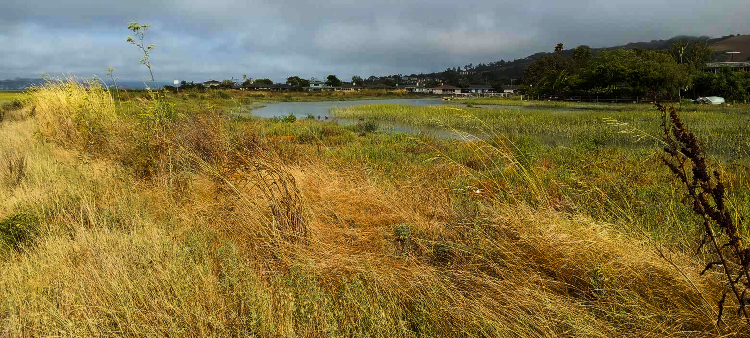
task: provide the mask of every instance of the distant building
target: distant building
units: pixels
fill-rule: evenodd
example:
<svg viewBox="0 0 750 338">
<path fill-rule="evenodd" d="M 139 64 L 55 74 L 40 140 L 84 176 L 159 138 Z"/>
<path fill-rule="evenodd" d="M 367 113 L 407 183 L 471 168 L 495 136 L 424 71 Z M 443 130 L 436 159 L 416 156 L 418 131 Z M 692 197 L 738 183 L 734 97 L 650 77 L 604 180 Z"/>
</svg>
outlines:
<svg viewBox="0 0 750 338">
<path fill-rule="evenodd" d="M 329 86 L 325 83 L 326 82 L 315 80 L 311 80 L 310 83 L 309 88 L 308 86 L 307 90 L 310 91 L 334 90 Z"/>
<path fill-rule="evenodd" d="M 294 87 L 288 84 L 275 84 L 272 88 L 271 90 L 276 91 L 291 91 L 293 88 Z"/>
<path fill-rule="evenodd" d="M 447 94 L 461 94 L 461 89 L 457 87 L 449 85 L 440 85 L 442 86 L 431 88 L 430 89 L 431 93 L 440 95 Z"/>
<path fill-rule="evenodd" d="M 374 89 L 391 90 L 395 88 L 390 86 L 379 84 L 373 84 L 365 86 L 368 89 Z"/>
<path fill-rule="evenodd" d="M 716 73 L 722 68 L 727 67 L 734 71 L 739 71 L 743 70 L 746 71 L 750 71 L 750 62 L 710 62 L 706 64 L 706 70 L 710 72 Z"/>
<path fill-rule="evenodd" d="M 495 89 L 487 85 L 469 85 L 467 88 L 463 89 L 463 93 L 475 94 L 479 94 L 496 93 Z"/>
<path fill-rule="evenodd" d="M 505 93 L 509 95 L 513 95 L 516 94 L 517 91 L 519 86 L 517 85 L 506 85 L 508 86 L 503 86 L 503 93 Z"/>
<path fill-rule="evenodd" d="M 252 83 L 250 84 L 244 84 L 243 83 L 242 88 L 248 90 L 270 90 L 274 89 L 277 85 L 269 84 L 256 83 Z"/>
<path fill-rule="evenodd" d="M 351 91 L 358 91 L 362 89 L 364 87 L 355 84 L 349 83 L 343 83 L 339 86 L 334 88 L 335 91 L 346 91 L 344 92 Z"/>
<path fill-rule="evenodd" d="M 430 88 L 424 87 L 426 86 L 422 83 L 417 83 L 417 84 L 401 86 L 398 88 L 405 90 L 409 93 L 431 93 Z"/>
<path fill-rule="evenodd" d="M 250 84 L 246 84 L 242 85 L 242 89 L 246 90 L 269 91 L 288 91 L 292 89 L 292 86 L 287 84 L 268 84 L 252 83 Z"/>
<path fill-rule="evenodd" d="M 214 80 L 210 80 L 205 82 L 202 84 L 206 87 L 214 87 L 218 86 L 222 84 L 222 82 Z"/>
</svg>

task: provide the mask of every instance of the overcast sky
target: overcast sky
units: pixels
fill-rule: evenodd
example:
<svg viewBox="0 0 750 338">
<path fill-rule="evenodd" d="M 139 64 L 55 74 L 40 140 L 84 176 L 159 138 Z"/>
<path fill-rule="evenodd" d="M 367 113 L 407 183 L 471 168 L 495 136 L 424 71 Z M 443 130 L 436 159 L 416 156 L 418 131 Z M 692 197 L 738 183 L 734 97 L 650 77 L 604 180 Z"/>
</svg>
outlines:
<svg viewBox="0 0 750 338">
<path fill-rule="evenodd" d="M 0 78 L 38 77 L 43 73 L 62 73 L 103 77 L 109 65 L 120 79 L 147 80 L 148 70 L 139 64 L 139 51 L 124 41 L 128 35 L 127 24 L 132 21 L 152 24 L 145 38 L 156 46 L 151 57 L 156 80 L 183 80 L 204 81 L 210 79 L 239 78 L 244 74 L 254 78 L 268 77 L 279 82 L 292 75 L 323 78 L 332 73 L 345 80 L 356 74 L 362 76 L 430 72 L 467 64 L 520 58 L 539 51 L 551 51 L 559 41 L 569 48 L 584 44 L 594 47 L 612 46 L 629 42 L 668 38 L 678 35 L 701 35 L 718 36 L 750 32 L 750 5 L 744 0 L 647 0 L 569 0 L 565 1 L 445 0 L 418 1 L 402 0 L 374 1 L 289 1 L 175 0 L 157 1 L 135 0 L 119 1 L 92 0 L 1 0 L 0 13 Z"/>
</svg>

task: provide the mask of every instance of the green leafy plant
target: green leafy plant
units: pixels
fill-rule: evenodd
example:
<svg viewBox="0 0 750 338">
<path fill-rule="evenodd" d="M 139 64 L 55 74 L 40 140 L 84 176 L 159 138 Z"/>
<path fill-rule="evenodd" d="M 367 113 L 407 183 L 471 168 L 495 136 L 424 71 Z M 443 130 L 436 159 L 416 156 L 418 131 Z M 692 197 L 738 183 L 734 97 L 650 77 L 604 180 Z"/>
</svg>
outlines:
<svg viewBox="0 0 750 338">
<path fill-rule="evenodd" d="M 397 247 L 403 253 L 408 252 L 409 247 L 411 238 L 411 230 L 409 224 L 399 224 L 394 227 L 394 235 Z"/>
<path fill-rule="evenodd" d="M 272 121 L 277 122 L 292 123 L 296 122 L 297 118 L 296 117 L 293 113 L 289 113 L 289 114 L 282 117 L 275 117 L 271 119 Z"/>
<path fill-rule="evenodd" d="M 153 44 L 146 46 L 144 40 L 146 31 L 151 27 L 148 24 L 140 25 L 136 22 L 132 22 L 128 24 L 128 29 L 132 31 L 136 37 L 135 39 L 130 36 L 127 37 L 126 41 L 137 47 L 143 53 L 143 57 L 141 58 L 140 63 L 146 66 L 150 73 L 152 83 L 154 80 L 154 78 L 150 61 L 150 53 L 154 48 Z"/>
<path fill-rule="evenodd" d="M 17 213 L 0 220 L 0 247 L 6 248 L 17 249 L 26 244 L 30 243 L 36 234 L 39 221 L 36 216 L 26 213 Z"/>
</svg>

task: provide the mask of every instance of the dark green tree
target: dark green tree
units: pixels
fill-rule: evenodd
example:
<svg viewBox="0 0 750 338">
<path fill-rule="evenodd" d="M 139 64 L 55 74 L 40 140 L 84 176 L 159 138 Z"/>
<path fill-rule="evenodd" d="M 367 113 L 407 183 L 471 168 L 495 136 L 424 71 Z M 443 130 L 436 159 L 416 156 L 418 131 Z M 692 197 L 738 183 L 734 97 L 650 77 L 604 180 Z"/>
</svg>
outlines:
<svg viewBox="0 0 750 338">
<path fill-rule="evenodd" d="M 561 54 L 563 51 L 563 47 L 564 49 L 563 43 L 558 43 L 555 47 L 554 51 L 556 55 L 557 54 Z"/>
<path fill-rule="evenodd" d="M 360 76 L 356 76 L 356 75 L 352 77 L 352 83 L 356 85 L 361 85 L 365 82 L 363 80 Z"/>
<path fill-rule="evenodd" d="M 724 98 L 728 101 L 738 101 L 743 102 L 748 99 L 747 91 L 750 86 L 750 73 L 743 71 L 732 71 L 730 68 L 726 67 L 720 70 L 716 75 L 712 74 L 710 86 L 704 95 L 709 96 L 720 96 Z"/>
<path fill-rule="evenodd" d="M 442 74 L 442 78 L 446 84 L 454 86 L 461 86 L 460 81 L 461 79 L 458 71 L 457 70 L 452 68 L 447 68 Z"/>
<path fill-rule="evenodd" d="M 266 78 L 260 78 L 262 79 L 257 79 L 253 82 L 257 84 L 269 85 L 273 85 L 275 83 L 271 80 Z"/>
<path fill-rule="evenodd" d="M 556 52 L 555 54 L 544 56 L 534 61 L 524 72 L 522 83 L 528 87 L 527 93 L 534 95 L 555 94 L 561 94 L 571 89 L 572 82 L 577 72 L 573 59 L 562 56 L 561 52 L 562 44 L 558 44 L 555 48 Z"/>
<path fill-rule="evenodd" d="M 499 81 L 494 83 L 493 83 L 491 87 L 496 91 L 496 92 L 501 93 L 504 91 L 504 88 L 501 82 Z"/>
<path fill-rule="evenodd" d="M 288 77 L 286 83 L 291 86 L 292 86 L 294 90 L 302 90 L 307 87 L 309 87 L 310 83 L 307 79 L 304 79 L 297 76 Z"/>
<path fill-rule="evenodd" d="M 587 88 L 595 92 L 614 94 L 622 94 L 622 86 L 627 86 L 628 94 L 653 98 L 663 97 L 674 98 L 679 96 L 681 90 L 689 86 L 691 82 L 689 67 L 679 64 L 667 53 L 659 51 L 642 50 L 636 49 L 631 50 L 619 49 L 599 52 L 596 57 L 582 73 L 583 82 Z"/>
<path fill-rule="evenodd" d="M 573 60 L 578 68 L 584 68 L 588 63 L 592 57 L 591 48 L 584 45 L 582 45 L 575 48 L 573 52 Z"/>
<path fill-rule="evenodd" d="M 672 44 L 669 48 L 669 53 L 675 60 L 678 64 L 687 64 L 693 69 L 702 71 L 705 67 L 706 63 L 710 61 L 713 55 L 713 50 L 708 47 L 708 42 L 705 40 L 698 40 L 694 41 L 679 41 Z"/>
<path fill-rule="evenodd" d="M 329 74 L 325 83 L 327 85 L 333 87 L 337 87 L 341 85 L 341 82 L 335 75 L 331 74 L 330 76 Z"/>
</svg>

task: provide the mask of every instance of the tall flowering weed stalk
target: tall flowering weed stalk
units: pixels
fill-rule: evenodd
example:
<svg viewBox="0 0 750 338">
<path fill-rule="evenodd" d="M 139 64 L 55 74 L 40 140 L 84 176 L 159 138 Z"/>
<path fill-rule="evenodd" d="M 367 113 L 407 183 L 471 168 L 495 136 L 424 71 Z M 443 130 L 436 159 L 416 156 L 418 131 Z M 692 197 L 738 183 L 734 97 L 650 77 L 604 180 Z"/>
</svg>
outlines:
<svg viewBox="0 0 750 338">
<path fill-rule="evenodd" d="M 662 114 L 663 139 L 665 143 L 663 161 L 671 171 L 683 184 L 687 191 L 687 199 L 695 213 L 701 216 L 704 232 L 698 248 L 699 253 L 707 244 L 713 258 L 705 267 L 701 274 L 713 271 L 723 274 L 726 284 L 720 300 L 717 322 L 720 323 L 725 308 L 730 307 L 726 302 L 729 294 L 733 295 L 737 314 L 744 317 L 747 324 L 750 324 L 750 316 L 747 309 L 747 305 L 750 295 L 747 291 L 750 287 L 750 250 L 739 234 L 740 217 L 733 217 L 727 205 L 726 190 L 718 170 L 711 171 L 708 166 L 703 147 L 698 142 L 696 137 L 681 120 L 673 107 L 667 108 L 657 103 L 657 108 Z"/>
</svg>

